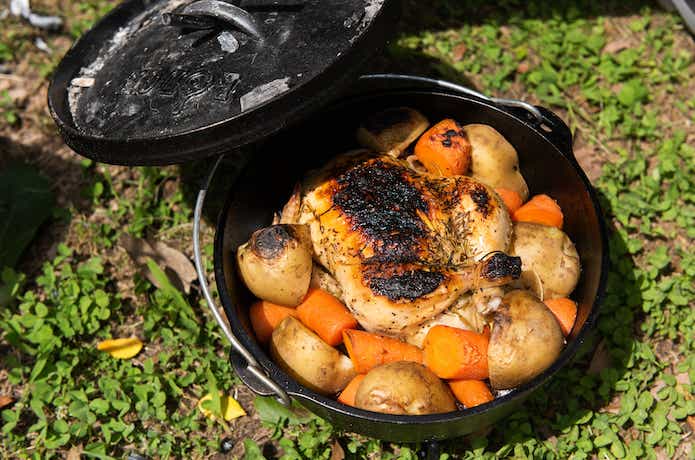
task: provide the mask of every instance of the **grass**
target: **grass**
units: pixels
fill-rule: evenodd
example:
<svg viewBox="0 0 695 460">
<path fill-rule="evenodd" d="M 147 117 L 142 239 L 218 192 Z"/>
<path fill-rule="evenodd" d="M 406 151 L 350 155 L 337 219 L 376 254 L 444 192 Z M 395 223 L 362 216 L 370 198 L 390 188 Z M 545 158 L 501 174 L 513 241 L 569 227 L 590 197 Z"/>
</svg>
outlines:
<svg viewBox="0 0 695 460">
<path fill-rule="evenodd" d="M 442 443 L 443 458 L 635 458 L 691 458 L 695 409 L 694 258 L 689 246 L 695 234 L 695 152 L 692 125 L 695 120 L 695 47 L 677 17 L 640 2 L 527 2 L 500 1 L 492 8 L 477 1 L 406 2 L 402 33 L 388 49 L 389 66 L 407 65 L 413 73 L 432 74 L 468 84 L 488 94 L 521 98 L 547 106 L 563 116 L 576 134 L 575 152 L 588 152 L 583 165 L 603 164 L 593 175 L 610 228 L 611 269 L 596 340 L 521 409 L 489 431 Z M 121 232 L 158 239 L 186 251 L 192 203 L 187 168 L 120 168 L 84 162 L 84 203 L 62 205 L 53 218 L 68 223 L 68 230 L 54 255 L 1 272 L 0 346 L 5 358 L 0 370 L 0 391 L 10 391 L 17 401 L 2 411 L 1 458 L 56 458 L 78 450 L 87 458 L 122 458 L 133 451 L 152 458 L 207 458 L 219 452 L 221 438 L 233 439 L 233 453 L 252 458 L 281 456 L 285 459 L 348 457 L 415 459 L 422 446 L 391 444 L 335 431 L 328 423 L 300 409 L 289 411 L 266 399 L 238 398 L 253 415 L 228 423 L 206 420 L 195 407 L 201 396 L 223 388 L 232 394 L 239 385 L 228 364 L 224 343 L 195 290 L 187 296 L 164 284 L 157 288 L 135 270 L 117 246 Z M 0 33 L 0 60 L 15 66 L 28 63 L 27 75 L 41 82 L 56 58 L 30 54 L 27 39 L 35 33 L 16 20 Z M 57 3 L 68 19 L 66 36 L 75 37 L 111 6 L 106 2 Z M 103 338 L 134 335 L 145 341 L 145 349 L 131 361 L 119 361 L 95 350 L 95 343 Z M 1 129 L 37 129 L 29 115 L 12 108 L 15 119 Z"/>
</svg>

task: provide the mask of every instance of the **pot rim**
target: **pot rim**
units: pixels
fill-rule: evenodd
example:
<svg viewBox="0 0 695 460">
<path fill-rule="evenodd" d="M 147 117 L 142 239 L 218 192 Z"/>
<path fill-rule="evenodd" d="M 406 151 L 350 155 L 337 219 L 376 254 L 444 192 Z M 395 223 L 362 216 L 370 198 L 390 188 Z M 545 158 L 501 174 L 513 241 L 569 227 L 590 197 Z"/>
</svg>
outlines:
<svg viewBox="0 0 695 460">
<path fill-rule="evenodd" d="M 445 413 L 422 415 L 396 415 L 379 413 L 344 405 L 336 400 L 320 394 L 300 385 L 274 363 L 253 337 L 248 334 L 240 319 L 234 314 L 235 310 L 225 279 L 223 264 L 223 254 L 224 234 L 227 218 L 234 194 L 233 186 L 218 217 L 214 245 L 214 271 L 221 302 L 234 334 L 275 382 L 279 384 L 290 396 L 301 399 L 309 400 L 330 412 L 365 420 L 395 425 L 416 424 L 426 425 L 459 420 L 487 412 L 498 406 L 520 402 L 532 391 L 541 386 L 573 358 L 595 328 L 599 310 L 605 294 L 609 262 L 607 230 L 596 193 L 586 175 L 577 162 L 571 150 L 571 145 L 567 146 L 569 151 L 565 151 L 546 133 L 539 127 L 534 126 L 519 116 L 498 106 L 478 98 L 435 89 L 421 88 L 412 89 L 402 88 L 387 90 L 368 91 L 348 100 L 341 100 L 326 109 L 334 109 L 344 104 L 353 104 L 359 100 L 379 95 L 405 93 L 412 95 L 418 93 L 451 97 L 481 105 L 491 110 L 499 112 L 544 138 L 562 158 L 569 162 L 573 170 L 577 174 L 590 198 L 597 217 L 601 256 L 600 271 L 596 293 L 586 320 L 576 335 L 564 348 L 553 364 L 536 377 L 487 403 L 470 408 Z M 241 174 L 250 166 L 246 164 Z"/>
</svg>

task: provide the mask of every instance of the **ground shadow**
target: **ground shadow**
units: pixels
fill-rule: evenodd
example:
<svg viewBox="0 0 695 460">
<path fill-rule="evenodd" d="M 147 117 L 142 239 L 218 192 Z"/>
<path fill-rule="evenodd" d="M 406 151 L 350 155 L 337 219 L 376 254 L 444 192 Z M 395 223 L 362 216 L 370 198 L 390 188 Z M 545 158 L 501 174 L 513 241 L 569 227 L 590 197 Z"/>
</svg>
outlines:
<svg viewBox="0 0 695 460">
<path fill-rule="evenodd" d="M 14 164 L 25 164 L 34 168 L 50 182 L 55 201 L 52 216 L 43 223 L 30 243 L 23 253 L 16 269 L 30 277 L 39 270 L 42 264 L 55 256 L 58 244 L 64 240 L 70 221 L 70 209 L 88 213 L 94 205 L 83 191 L 98 180 L 100 175 L 94 171 L 87 172 L 80 164 L 80 159 L 69 154 L 67 148 L 57 138 L 48 145 L 25 145 L 16 142 L 7 137 L 0 136 L 0 171 Z M 65 150 L 66 155 L 60 156 L 54 153 L 59 149 Z"/>
</svg>

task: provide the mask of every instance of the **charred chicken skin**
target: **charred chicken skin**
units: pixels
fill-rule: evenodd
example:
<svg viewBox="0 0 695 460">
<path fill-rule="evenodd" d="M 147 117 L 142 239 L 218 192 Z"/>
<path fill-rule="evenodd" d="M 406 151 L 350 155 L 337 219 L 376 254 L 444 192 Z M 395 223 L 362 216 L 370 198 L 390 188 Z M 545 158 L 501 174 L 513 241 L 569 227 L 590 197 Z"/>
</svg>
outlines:
<svg viewBox="0 0 695 460">
<path fill-rule="evenodd" d="M 355 150 L 341 156 L 319 170 L 311 173 L 283 212 L 282 220 L 308 225 L 315 257 L 337 281 L 343 293 L 343 300 L 365 330 L 397 336 L 446 310 L 464 293 L 475 289 L 506 284 L 520 275 L 520 259 L 506 255 L 512 232 L 512 226 L 507 212 L 496 193 L 484 184 L 466 176 L 440 177 L 416 171 L 406 163 L 390 156 Z"/>
</svg>

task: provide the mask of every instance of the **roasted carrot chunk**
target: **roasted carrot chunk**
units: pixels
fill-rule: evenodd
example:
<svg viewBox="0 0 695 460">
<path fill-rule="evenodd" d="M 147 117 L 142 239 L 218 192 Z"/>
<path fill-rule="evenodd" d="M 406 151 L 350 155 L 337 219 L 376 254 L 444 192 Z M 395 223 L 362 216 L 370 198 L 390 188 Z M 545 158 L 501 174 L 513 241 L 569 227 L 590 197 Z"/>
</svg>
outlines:
<svg viewBox="0 0 695 460">
<path fill-rule="evenodd" d="M 357 373 L 366 373 L 371 369 L 382 364 L 398 361 L 411 361 L 422 363 L 422 350 L 414 346 L 395 339 L 378 335 L 363 331 L 353 329 L 344 331 L 343 338 L 348 354 L 352 361 Z"/>
<path fill-rule="evenodd" d="M 297 307 L 297 311 L 300 321 L 322 338 L 327 343 L 332 346 L 339 345 L 342 341 L 342 334 L 344 330 L 357 328 L 357 324 L 356 320 L 342 302 L 324 290 L 314 288 L 310 288 L 302 303 Z"/>
<path fill-rule="evenodd" d="M 544 194 L 540 194 L 535 196 L 512 214 L 513 221 L 518 222 L 527 222 L 534 223 L 562 228 L 564 217 L 560 207 L 555 200 Z"/>
<path fill-rule="evenodd" d="M 288 316 L 298 316 L 295 309 L 274 304 L 270 302 L 259 300 L 252 305 L 249 312 L 252 327 L 259 342 L 263 343 L 267 343 L 278 324 Z"/>
<path fill-rule="evenodd" d="M 438 376 L 445 379 L 485 379 L 489 376 L 487 354 L 489 340 L 486 335 L 457 328 L 441 325 L 436 325 L 429 330 L 424 342 L 424 364 L 428 367 Z"/>
<path fill-rule="evenodd" d="M 523 205 L 523 201 L 520 195 L 515 191 L 509 189 L 503 188 L 496 188 L 495 190 L 502 199 L 510 214 L 511 215 L 516 211 Z"/>
<path fill-rule="evenodd" d="M 575 302 L 567 298 L 556 298 L 554 299 L 545 299 L 544 301 L 545 305 L 549 308 L 556 318 L 561 327 L 562 331 L 565 336 L 568 336 L 573 327 L 576 320 L 577 312 L 577 306 Z"/>
<path fill-rule="evenodd" d="M 451 119 L 445 119 L 431 128 L 422 135 L 415 146 L 415 154 L 420 162 L 426 167 L 429 172 L 443 176 L 463 175 L 468 171 L 471 161 L 471 155 L 472 147 L 461 125 Z"/>
<path fill-rule="evenodd" d="M 449 383 L 450 388 L 457 399 L 467 408 L 469 408 L 486 403 L 493 400 L 494 398 L 488 387 L 483 381 L 477 380 L 451 380 Z"/>
<path fill-rule="evenodd" d="M 338 397 L 338 401 L 346 405 L 355 406 L 355 398 L 358 388 L 362 381 L 365 377 L 365 374 L 357 374 L 351 381 L 343 390 Z"/>
</svg>

